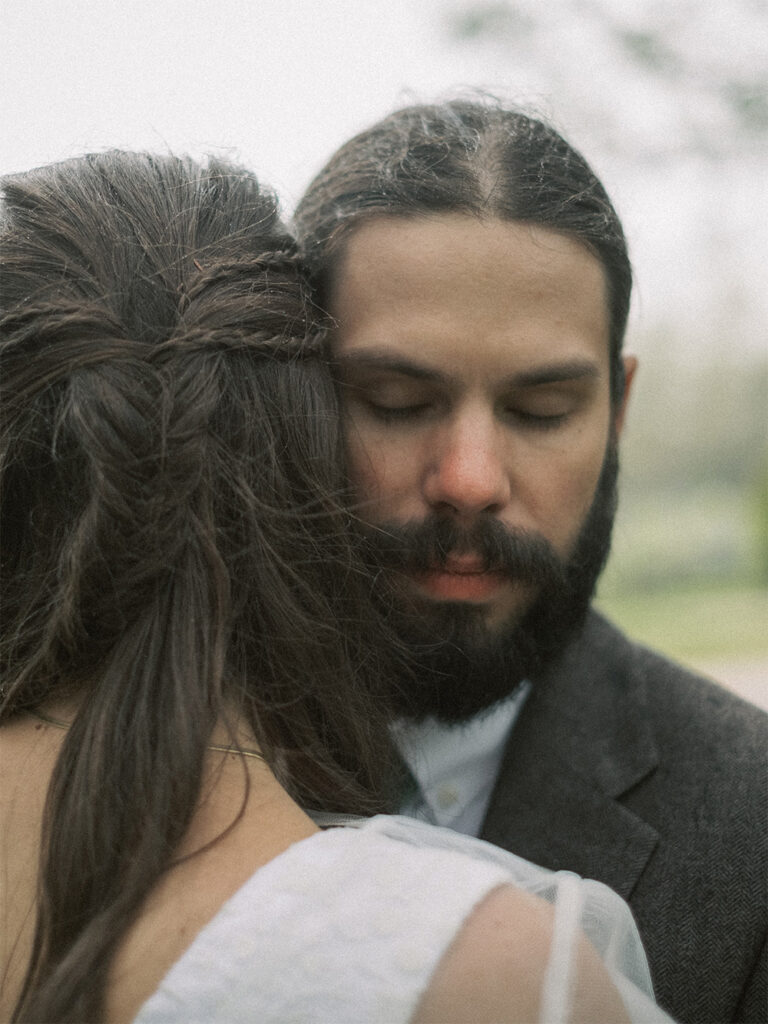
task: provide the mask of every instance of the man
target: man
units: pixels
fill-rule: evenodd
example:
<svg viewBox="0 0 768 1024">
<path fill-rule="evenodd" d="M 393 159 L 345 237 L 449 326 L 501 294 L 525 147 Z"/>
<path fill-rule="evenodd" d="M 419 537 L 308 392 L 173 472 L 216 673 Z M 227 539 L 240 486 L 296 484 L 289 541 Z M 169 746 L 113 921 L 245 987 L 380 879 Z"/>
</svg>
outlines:
<svg viewBox="0 0 768 1024">
<path fill-rule="evenodd" d="M 765 953 L 766 718 L 757 710 L 630 641 L 588 607 L 609 549 L 618 463 L 617 447 L 636 361 L 621 352 L 632 284 L 623 230 L 604 189 L 584 160 L 550 127 L 523 114 L 489 105 L 459 102 L 403 109 L 345 144 L 315 179 L 297 210 L 296 223 L 322 302 L 336 320 L 331 345 L 344 405 L 348 468 L 380 594 L 418 668 L 417 678 L 395 682 L 391 694 L 401 748 L 416 780 L 406 811 L 475 834 L 546 866 L 601 879 L 630 901 L 644 938 L 660 1003 L 681 1021 L 768 1020 Z"/>
</svg>

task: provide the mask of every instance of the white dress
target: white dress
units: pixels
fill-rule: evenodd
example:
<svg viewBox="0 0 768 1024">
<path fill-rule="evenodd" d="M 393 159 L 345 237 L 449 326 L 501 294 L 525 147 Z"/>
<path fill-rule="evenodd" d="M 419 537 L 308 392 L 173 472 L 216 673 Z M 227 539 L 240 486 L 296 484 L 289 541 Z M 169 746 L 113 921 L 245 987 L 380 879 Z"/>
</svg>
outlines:
<svg viewBox="0 0 768 1024">
<path fill-rule="evenodd" d="M 257 871 L 199 934 L 138 1013 L 138 1024 L 408 1024 L 441 958 L 464 921 L 487 894 L 501 884 L 513 884 L 555 903 L 554 935 L 541 1000 L 541 1023 L 552 1024 L 569 1021 L 574 943 L 581 929 L 600 953 L 635 1023 L 670 1022 L 670 1018 L 653 1003 L 648 968 L 635 925 L 626 904 L 606 886 L 566 872 L 551 873 L 490 844 L 407 818 L 380 816 L 320 833 L 298 843 Z"/>
</svg>

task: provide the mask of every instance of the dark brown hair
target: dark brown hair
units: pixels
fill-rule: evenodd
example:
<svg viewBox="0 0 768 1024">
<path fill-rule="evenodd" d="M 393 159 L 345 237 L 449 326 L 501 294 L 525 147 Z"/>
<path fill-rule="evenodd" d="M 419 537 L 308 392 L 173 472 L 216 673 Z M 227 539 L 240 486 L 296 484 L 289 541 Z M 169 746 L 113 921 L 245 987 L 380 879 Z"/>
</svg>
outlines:
<svg viewBox="0 0 768 1024">
<path fill-rule="evenodd" d="M 32 957 L 15 1020 L 77 1021 L 98 1019 L 110 956 L 147 892 L 168 865 L 190 821 L 198 794 L 205 748 L 215 723 L 233 714 L 245 716 L 278 776 L 299 801 L 320 808 L 368 813 L 385 805 L 380 786 L 389 752 L 374 693 L 387 656 L 380 622 L 374 620 L 342 502 L 336 399 L 317 336 L 318 322 L 291 240 L 278 219 L 275 201 L 250 174 L 226 163 L 113 152 L 56 164 L 2 180 L 0 227 L 3 269 L 0 309 L 0 581 L 2 596 L 0 723 L 74 689 L 83 696 L 54 772 L 46 810 L 37 926 Z"/>
<path fill-rule="evenodd" d="M 414 105 L 397 111 L 350 140 L 335 153 L 308 188 L 295 213 L 295 229 L 323 304 L 327 304 L 334 272 L 344 255 L 344 241 L 365 219 L 384 215 L 406 217 L 451 211 L 541 225 L 570 236 L 593 252 L 603 264 L 608 288 L 612 395 L 615 402 L 623 396 L 623 366 L 620 356 L 629 308 L 632 278 L 625 238 L 617 215 L 601 183 L 585 160 L 552 126 L 521 111 L 494 103 L 458 100 L 441 105 Z"/>
</svg>

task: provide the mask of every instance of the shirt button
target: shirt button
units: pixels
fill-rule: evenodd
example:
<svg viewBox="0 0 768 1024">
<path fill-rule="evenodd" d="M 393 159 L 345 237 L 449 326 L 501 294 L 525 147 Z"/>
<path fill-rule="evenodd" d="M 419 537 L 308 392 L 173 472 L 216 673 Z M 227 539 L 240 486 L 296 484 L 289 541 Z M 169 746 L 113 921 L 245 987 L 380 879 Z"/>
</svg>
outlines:
<svg viewBox="0 0 768 1024">
<path fill-rule="evenodd" d="M 455 786 L 451 784 L 445 783 L 440 786 L 437 791 L 436 797 L 438 805 L 441 809 L 446 810 L 455 806 L 459 799 L 459 794 Z"/>
</svg>

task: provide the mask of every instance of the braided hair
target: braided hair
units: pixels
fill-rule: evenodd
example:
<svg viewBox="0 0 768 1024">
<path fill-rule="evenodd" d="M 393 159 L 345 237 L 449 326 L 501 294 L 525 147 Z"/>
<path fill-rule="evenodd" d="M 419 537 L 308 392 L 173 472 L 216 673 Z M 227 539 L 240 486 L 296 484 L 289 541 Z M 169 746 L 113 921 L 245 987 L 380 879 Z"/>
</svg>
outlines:
<svg viewBox="0 0 768 1024">
<path fill-rule="evenodd" d="M 32 957 L 14 1019 L 62 1021 L 98 1019 L 110 957 L 147 893 L 170 862 L 197 803 L 205 748 L 216 722 L 244 716 L 279 778 L 295 798 L 314 807 L 368 813 L 386 806 L 381 784 L 389 752 L 375 692 L 391 647 L 369 601 L 343 500 L 337 400 L 321 348 L 322 325 L 273 198 L 250 173 L 226 163 L 108 151 L 3 179 L 0 233 L 3 267 L 0 319 L 0 578 L 3 599 L 0 639 L 0 724 L 52 698 L 76 693 L 82 698 L 51 780 L 45 816 L 36 929 Z"/>
</svg>

